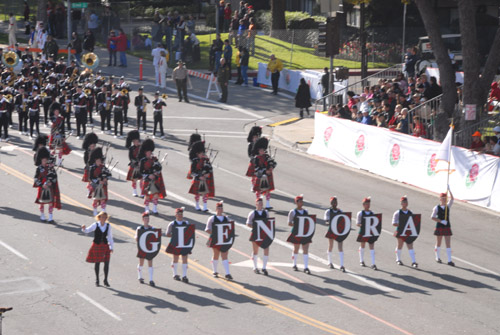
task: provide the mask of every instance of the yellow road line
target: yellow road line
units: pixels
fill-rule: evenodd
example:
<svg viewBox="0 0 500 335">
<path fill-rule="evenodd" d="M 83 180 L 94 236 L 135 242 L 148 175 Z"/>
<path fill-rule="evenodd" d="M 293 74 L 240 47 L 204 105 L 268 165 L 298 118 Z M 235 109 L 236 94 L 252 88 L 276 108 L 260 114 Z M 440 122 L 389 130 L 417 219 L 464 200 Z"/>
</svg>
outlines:
<svg viewBox="0 0 500 335">
<path fill-rule="evenodd" d="M 282 125 L 285 125 L 296 121 L 300 119 L 301 118 L 295 117 L 293 118 L 281 121 L 267 125 L 269 127 L 274 127 Z"/>
<path fill-rule="evenodd" d="M 244 287 L 240 284 L 233 282 L 220 280 L 212 277 L 210 269 L 192 260 L 189 264 L 193 265 L 193 270 L 201 275 L 234 292 L 241 294 L 263 306 L 303 323 L 332 334 L 343 335 L 351 334 L 350 332 L 340 329 L 295 311 L 289 308 L 275 302 L 255 292 Z M 32 179 L 26 175 L 13 169 L 3 163 L 0 163 L 0 169 L 31 185 L 32 183 Z M 61 193 L 61 197 L 66 202 L 85 209 L 92 210 L 89 206 L 83 204 L 72 198 Z M 135 237 L 135 231 L 130 228 L 120 226 L 116 224 L 112 224 L 113 228 L 118 230 L 131 237 Z M 162 255 L 171 256 L 163 252 Z"/>
</svg>

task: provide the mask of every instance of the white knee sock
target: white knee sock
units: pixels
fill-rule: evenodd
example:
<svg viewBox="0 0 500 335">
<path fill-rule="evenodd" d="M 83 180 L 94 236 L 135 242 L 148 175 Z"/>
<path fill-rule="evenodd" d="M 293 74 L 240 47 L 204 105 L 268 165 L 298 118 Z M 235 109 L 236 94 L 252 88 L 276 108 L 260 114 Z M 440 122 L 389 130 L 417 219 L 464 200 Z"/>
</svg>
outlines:
<svg viewBox="0 0 500 335">
<path fill-rule="evenodd" d="M 397 249 L 397 247 L 395 251 L 396 253 L 396 261 L 401 261 L 401 249 Z"/>
<path fill-rule="evenodd" d="M 153 272 L 153 267 L 149 267 L 148 269 L 149 273 L 149 280 L 152 281 L 153 281 L 153 274 L 154 270 Z"/>
<path fill-rule="evenodd" d="M 448 262 L 451 262 L 452 260 L 452 255 L 451 248 L 446 248 L 447 258 L 448 256 Z"/>
<path fill-rule="evenodd" d="M 212 268 L 214 273 L 217 273 L 218 260 L 212 260 Z"/>
<path fill-rule="evenodd" d="M 359 251 L 360 262 L 364 262 L 364 248 L 361 248 L 360 246 Z"/>
<path fill-rule="evenodd" d="M 257 255 L 253 255 L 252 259 L 253 259 L 254 268 L 253 268 L 254 270 L 257 269 L 257 265 L 258 257 Z"/>
<path fill-rule="evenodd" d="M 182 266 L 183 277 L 186 277 L 187 275 L 187 271 L 188 265 L 187 263 L 183 263 Z"/>
<path fill-rule="evenodd" d="M 293 254 L 292 258 L 293 260 L 293 266 L 296 266 L 297 264 L 297 260 L 298 254 Z"/>
<path fill-rule="evenodd" d="M 229 269 L 229 261 L 227 260 L 223 260 L 222 262 L 226 275 L 229 275 L 230 274 Z"/>
<path fill-rule="evenodd" d="M 375 263 L 375 250 L 373 249 L 374 250 L 370 250 L 370 253 L 371 259 L 373 266 Z"/>
<path fill-rule="evenodd" d="M 440 247 L 436 246 L 435 247 L 435 252 L 436 260 L 440 259 Z"/>
<path fill-rule="evenodd" d="M 332 252 L 328 251 L 327 252 L 328 263 L 331 264 L 332 264 Z"/>
<path fill-rule="evenodd" d="M 149 205 L 147 206 L 145 206 L 145 212 L 149 213 L 150 211 Z"/>
<path fill-rule="evenodd" d="M 177 272 L 177 267 L 178 263 L 172 263 L 173 274 L 174 276 L 178 275 Z"/>
<path fill-rule="evenodd" d="M 267 265 L 268 259 L 269 256 L 264 255 L 263 258 L 263 265 L 262 269 L 266 269 Z"/>
<path fill-rule="evenodd" d="M 304 268 L 308 268 L 308 254 L 303 254 Z"/>
<path fill-rule="evenodd" d="M 343 252 L 339 252 L 340 266 L 344 266 L 344 252 L 342 251 Z"/>
<path fill-rule="evenodd" d="M 414 249 L 410 249 L 409 252 L 410 256 L 412 260 L 412 263 L 416 263 L 415 254 L 415 253 Z"/>
<path fill-rule="evenodd" d="M 138 279 L 142 279 L 142 271 L 141 273 L 142 269 L 142 266 L 138 265 L 137 268 L 138 275 Z"/>
</svg>

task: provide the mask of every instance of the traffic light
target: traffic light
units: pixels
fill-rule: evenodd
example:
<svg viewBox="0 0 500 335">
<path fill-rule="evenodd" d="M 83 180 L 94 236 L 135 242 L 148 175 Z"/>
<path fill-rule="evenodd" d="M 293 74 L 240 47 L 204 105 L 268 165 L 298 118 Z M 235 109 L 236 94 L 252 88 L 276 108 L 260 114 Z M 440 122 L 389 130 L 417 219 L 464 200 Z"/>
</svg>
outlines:
<svg viewBox="0 0 500 335">
<path fill-rule="evenodd" d="M 321 56 L 328 57 L 333 56 L 338 54 L 340 41 L 339 24 L 340 20 L 335 17 L 327 18 L 326 23 L 319 23 L 318 30 L 319 28 L 318 45 L 318 52 Z"/>
</svg>

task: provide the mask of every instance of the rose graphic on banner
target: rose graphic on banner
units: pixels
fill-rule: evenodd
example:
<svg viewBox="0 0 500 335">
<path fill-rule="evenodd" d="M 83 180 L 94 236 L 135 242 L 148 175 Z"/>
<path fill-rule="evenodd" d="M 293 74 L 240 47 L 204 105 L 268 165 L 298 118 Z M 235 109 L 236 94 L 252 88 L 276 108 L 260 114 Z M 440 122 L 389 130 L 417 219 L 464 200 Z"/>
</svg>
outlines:
<svg viewBox="0 0 500 335">
<path fill-rule="evenodd" d="M 479 173 L 479 165 L 477 164 L 473 164 L 466 177 L 466 180 L 465 184 L 467 188 L 469 188 L 473 187 L 477 180 L 477 177 Z"/>
<path fill-rule="evenodd" d="M 331 137 L 333 130 L 333 128 L 332 127 L 328 127 L 328 129 L 327 127 L 324 133 L 324 142 L 325 146 L 328 146 L 328 143 Z"/>
<path fill-rule="evenodd" d="M 268 80 L 270 76 L 270 71 L 268 70 L 266 70 L 265 76 L 266 80 Z"/>
<path fill-rule="evenodd" d="M 434 176 L 436 173 L 437 160 L 436 159 L 437 154 L 435 153 L 433 154 L 432 154 L 429 160 L 427 167 L 427 174 L 430 176 Z"/>
<path fill-rule="evenodd" d="M 289 71 L 286 70 L 285 75 L 285 82 L 287 86 L 289 86 L 291 82 L 291 79 Z"/>
<path fill-rule="evenodd" d="M 356 142 L 355 151 L 355 155 L 358 157 L 360 157 L 363 153 L 365 149 L 365 137 L 362 133 L 358 138 Z"/>
<path fill-rule="evenodd" d="M 401 156 L 401 149 L 399 144 L 395 143 L 392 148 L 390 155 L 390 163 L 392 167 L 396 167 L 398 164 L 400 160 Z"/>
</svg>

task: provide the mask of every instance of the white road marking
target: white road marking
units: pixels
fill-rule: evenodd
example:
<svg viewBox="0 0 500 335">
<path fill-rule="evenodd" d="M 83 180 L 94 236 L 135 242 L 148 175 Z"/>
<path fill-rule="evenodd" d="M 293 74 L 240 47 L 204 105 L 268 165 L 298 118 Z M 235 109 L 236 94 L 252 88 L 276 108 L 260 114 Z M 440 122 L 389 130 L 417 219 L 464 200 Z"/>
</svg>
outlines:
<svg viewBox="0 0 500 335">
<path fill-rule="evenodd" d="M 122 319 L 111 311 L 92 299 L 83 293 L 79 291 L 77 291 L 76 294 L 78 295 L 89 302 L 90 303 L 113 318 L 119 321 L 122 321 Z"/>
<path fill-rule="evenodd" d="M 230 264 L 233 266 L 244 267 L 253 268 L 253 260 L 248 260 L 240 262 Z M 292 264 L 291 263 L 279 262 L 267 262 L 268 266 L 277 267 L 282 267 L 291 268 Z M 327 272 L 331 271 L 330 269 L 322 268 L 317 266 L 311 265 L 307 267 L 313 272 Z M 262 262 L 260 258 L 259 257 L 258 263 L 259 269 L 262 268 Z"/>
<path fill-rule="evenodd" d="M 452 256 L 452 258 L 456 260 L 472 266 L 482 270 L 489 273 L 500 277 L 500 274 L 496 272 L 490 270 L 475 264 L 462 259 L 455 256 Z"/>
<path fill-rule="evenodd" d="M 35 277 L 21 277 L 12 279 L 0 280 L 0 296 L 3 295 L 26 294 L 30 294 L 50 289 L 50 285 L 46 284 L 41 278 Z"/>
<path fill-rule="evenodd" d="M 28 258 L 18 251 L 4 242 L 0 240 L 0 245 L 1 245 L 6 248 L 6 249 L 10 251 L 17 256 L 27 261 L 29 260 Z"/>
<path fill-rule="evenodd" d="M 227 121 L 253 121 L 256 119 L 254 118 L 237 118 L 217 117 L 189 117 L 183 116 L 185 117 L 179 116 L 164 116 L 163 119 L 178 119 L 197 120 L 208 120 Z"/>
<path fill-rule="evenodd" d="M 0 151 L 9 152 L 13 151 L 18 147 L 14 145 L 7 145 L 5 146 L 0 147 Z"/>
<path fill-rule="evenodd" d="M 224 131 L 212 130 L 203 130 L 197 129 L 198 133 L 202 134 L 209 133 L 215 133 L 230 134 L 234 134 L 245 135 L 245 139 L 247 137 L 247 133 L 245 132 L 228 131 L 222 130 Z M 191 134 L 193 133 L 193 129 L 163 129 L 166 131 L 177 131 L 188 132 Z"/>
</svg>

